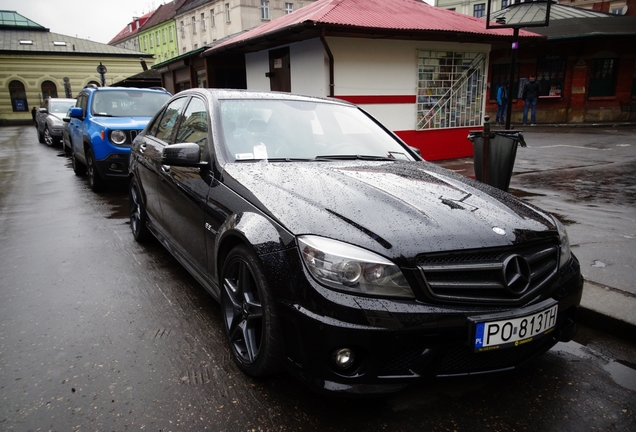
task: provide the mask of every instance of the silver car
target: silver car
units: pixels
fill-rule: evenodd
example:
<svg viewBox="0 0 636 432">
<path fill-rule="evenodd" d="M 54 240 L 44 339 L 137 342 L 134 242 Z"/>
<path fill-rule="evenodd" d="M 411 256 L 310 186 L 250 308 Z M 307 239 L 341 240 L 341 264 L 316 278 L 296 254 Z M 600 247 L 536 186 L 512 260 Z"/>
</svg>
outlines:
<svg viewBox="0 0 636 432">
<path fill-rule="evenodd" d="M 69 109 L 75 105 L 77 99 L 61 98 L 49 98 L 44 101 L 44 106 L 40 108 L 36 115 L 36 126 L 38 134 L 38 142 L 47 144 L 48 146 L 59 145 L 63 136 L 64 123 L 62 119 L 66 116 Z"/>
</svg>

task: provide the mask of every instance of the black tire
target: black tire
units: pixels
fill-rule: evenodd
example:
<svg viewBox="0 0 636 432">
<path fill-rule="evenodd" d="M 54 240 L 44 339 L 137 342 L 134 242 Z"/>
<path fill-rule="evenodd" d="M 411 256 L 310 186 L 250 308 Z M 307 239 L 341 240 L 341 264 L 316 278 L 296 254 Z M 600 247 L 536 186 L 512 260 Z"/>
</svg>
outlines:
<svg viewBox="0 0 636 432">
<path fill-rule="evenodd" d="M 267 284 L 261 267 L 254 253 L 246 245 L 239 245 L 230 251 L 222 267 L 221 280 L 221 303 L 224 328 L 234 360 L 241 370 L 254 377 L 265 377 L 281 372 L 282 349 L 279 325 Z"/>
<path fill-rule="evenodd" d="M 129 213 L 131 229 L 135 240 L 141 243 L 149 240 L 152 236 L 152 235 L 147 226 L 147 216 L 138 184 L 136 178 L 133 177 L 130 182 L 129 187 Z"/>
<path fill-rule="evenodd" d="M 48 126 L 45 126 L 44 131 L 44 143 L 48 146 L 54 146 L 56 143 L 53 137 L 51 135 Z"/>
<path fill-rule="evenodd" d="M 84 176 L 86 173 L 86 167 L 84 164 L 77 160 L 75 153 L 76 152 L 73 152 L 71 147 L 71 159 L 73 170 L 76 176 Z"/>
<path fill-rule="evenodd" d="M 86 156 L 86 169 L 88 181 L 90 187 L 93 192 L 101 192 L 104 188 L 104 182 L 99 173 L 96 166 L 96 162 L 93 155 L 92 151 L 89 147 L 85 152 Z"/>
</svg>

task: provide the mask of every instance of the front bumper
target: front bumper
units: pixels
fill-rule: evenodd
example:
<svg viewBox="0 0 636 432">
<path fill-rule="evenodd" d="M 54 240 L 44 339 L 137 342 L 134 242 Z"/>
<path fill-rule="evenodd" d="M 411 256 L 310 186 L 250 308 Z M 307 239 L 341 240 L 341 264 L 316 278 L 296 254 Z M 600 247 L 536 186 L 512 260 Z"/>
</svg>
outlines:
<svg viewBox="0 0 636 432">
<path fill-rule="evenodd" d="M 289 304 L 279 304 L 279 315 L 284 338 L 288 370 L 316 391 L 348 395 L 383 393 L 396 391 L 418 380 L 466 375 L 511 371 L 523 366 L 548 350 L 558 342 L 571 340 L 576 330 L 576 312 L 581 299 L 583 283 L 578 262 L 574 256 L 570 263 L 560 270 L 553 283 L 549 296 L 531 301 L 530 306 L 547 297 L 558 301 L 558 317 L 554 332 L 520 346 L 493 351 L 476 353 L 472 346 L 472 324 L 468 317 L 488 313 L 508 311 L 516 308 L 437 306 L 404 303 L 402 308 L 394 301 L 357 299 L 358 310 L 327 302 L 320 306 L 321 312 L 316 312 L 316 302 Z M 333 361 L 335 350 L 349 347 L 355 354 L 356 360 L 353 366 L 341 371 Z"/>
<path fill-rule="evenodd" d="M 130 153 L 111 153 L 104 159 L 96 161 L 97 169 L 102 179 L 108 180 L 127 179 L 128 177 L 128 169 L 130 157 Z"/>
</svg>

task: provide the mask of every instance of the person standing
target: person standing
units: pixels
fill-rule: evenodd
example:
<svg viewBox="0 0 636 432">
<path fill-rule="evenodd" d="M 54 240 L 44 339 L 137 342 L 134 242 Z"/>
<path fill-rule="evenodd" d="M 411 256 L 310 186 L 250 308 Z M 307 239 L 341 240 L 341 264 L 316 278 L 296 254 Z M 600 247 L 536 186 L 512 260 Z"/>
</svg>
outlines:
<svg viewBox="0 0 636 432">
<path fill-rule="evenodd" d="M 37 110 L 35 106 L 34 106 L 31 111 L 33 122 L 35 125 L 36 123 L 36 116 Z"/>
<path fill-rule="evenodd" d="M 506 84 L 501 83 L 498 89 L 496 98 L 498 106 L 496 117 L 496 121 L 497 125 L 505 123 L 505 117 L 507 105 L 507 98 L 508 100 L 507 93 Z"/>
<path fill-rule="evenodd" d="M 528 82 L 525 83 L 522 94 L 522 98 L 525 102 L 523 118 L 522 125 L 526 125 L 527 122 L 528 110 L 531 109 L 531 126 L 536 126 L 536 108 L 539 95 L 541 90 L 540 83 L 536 80 L 536 76 L 531 75 Z"/>
</svg>

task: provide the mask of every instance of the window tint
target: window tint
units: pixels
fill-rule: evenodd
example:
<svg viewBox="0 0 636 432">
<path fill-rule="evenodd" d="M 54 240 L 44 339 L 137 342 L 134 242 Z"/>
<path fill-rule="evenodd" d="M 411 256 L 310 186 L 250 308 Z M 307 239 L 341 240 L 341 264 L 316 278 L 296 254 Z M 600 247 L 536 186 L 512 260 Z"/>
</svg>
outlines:
<svg viewBox="0 0 636 432">
<path fill-rule="evenodd" d="M 174 134 L 174 129 L 185 104 L 188 98 L 181 98 L 173 101 L 168 105 L 162 115 L 156 119 L 156 122 L 151 129 L 150 135 L 169 144 L 171 143 L 171 139 Z"/>
<path fill-rule="evenodd" d="M 175 142 L 182 143 L 197 143 L 201 147 L 202 153 L 202 160 L 207 160 L 208 156 L 207 144 L 208 132 L 208 119 L 204 101 L 197 98 L 192 98 L 184 114 L 181 122 L 179 128 Z"/>
</svg>

